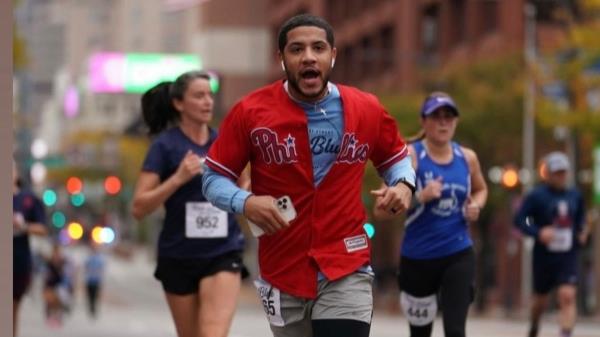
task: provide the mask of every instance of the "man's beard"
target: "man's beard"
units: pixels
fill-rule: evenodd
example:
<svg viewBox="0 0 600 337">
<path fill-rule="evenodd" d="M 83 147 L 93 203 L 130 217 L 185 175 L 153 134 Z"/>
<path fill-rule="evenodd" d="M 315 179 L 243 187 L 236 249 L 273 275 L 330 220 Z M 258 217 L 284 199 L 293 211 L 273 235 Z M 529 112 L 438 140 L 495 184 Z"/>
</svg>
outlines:
<svg viewBox="0 0 600 337">
<path fill-rule="evenodd" d="M 325 74 L 323 78 L 322 87 L 316 94 L 312 95 L 308 95 L 303 92 L 300 88 L 299 84 L 299 80 L 296 78 L 286 69 L 286 75 L 288 83 L 295 91 L 306 97 L 310 99 L 313 98 L 317 98 L 321 96 L 327 89 L 327 83 L 329 82 L 330 74 L 330 73 Z"/>
</svg>

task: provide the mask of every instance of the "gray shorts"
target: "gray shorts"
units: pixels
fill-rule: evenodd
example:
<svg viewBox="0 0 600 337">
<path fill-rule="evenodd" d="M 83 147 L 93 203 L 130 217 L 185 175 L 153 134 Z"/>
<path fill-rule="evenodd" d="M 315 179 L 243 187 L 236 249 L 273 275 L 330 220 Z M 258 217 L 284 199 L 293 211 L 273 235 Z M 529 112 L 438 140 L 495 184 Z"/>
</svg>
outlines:
<svg viewBox="0 0 600 337">
<path fill-rule="evenodd" d="M 341 279 L 334 281 L 323 280 L 319 281 L 316 300 L 309 300 L 300 298 L 284 293 L 279 293 L 280 308 L 268 307 L 273 303 L 268 297 L 262 297 L 263 304 L 270 320 L 270 327 L 275 337 L 312 337 L 312 320 L 327 319 L 345 319 L 361 321 L 370 324 L 372 319 L 373 305 L 372 287 L 373 275 L 362 272 L 356 272 Z M 274 324 L 269 315 L 269 311 L 279 316 Z M 271 296 L 272 291 L 267 291 Z"/>
</svg>

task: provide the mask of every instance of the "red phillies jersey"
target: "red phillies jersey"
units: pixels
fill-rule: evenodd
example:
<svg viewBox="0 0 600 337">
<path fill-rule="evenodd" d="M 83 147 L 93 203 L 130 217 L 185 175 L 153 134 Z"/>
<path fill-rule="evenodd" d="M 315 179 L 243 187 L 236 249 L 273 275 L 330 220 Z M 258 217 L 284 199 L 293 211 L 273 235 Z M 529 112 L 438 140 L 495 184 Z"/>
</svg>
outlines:
<svg viewBox="0 0 600 337">
<path fill-rule="evenodd" d="M 285 90 L 283 82 L 279 81 L 249 94 L 233 107 L 221 125 L 218 137 L 208 153 L 207 166 L 235 181 L 247 163 L 251 163 L 252 192 L 257 195 L 268 195 L 278 198 L 285 195 L 290 196 L 297 213 L 296 219 L 290 222 L 290 227 L 271 235 L 264 235 L 259 238 L 259 262 L 261 277 L 284 292 L 300 297 L 315 298 L 317 287 L 317 272 L 321 271 L 329 280 L 336 280 L 355 271 L 370 261 L 370 242 L 363 229 L 366 215 L 361 199 L 361 187 L 367 159 L 371 159 L 378 170 L 384 170 L 407 155 L 407 148 L 398 131 L 395 121 L 382 107 L 375 96 L 362 92 L 355 88 L 338 85 L 343 107 L 344 131 L 339 153 L 335 162 L 320 184 L 315 187 L 306 116 L 304 110 L 293 101 Z"/>
</svg>

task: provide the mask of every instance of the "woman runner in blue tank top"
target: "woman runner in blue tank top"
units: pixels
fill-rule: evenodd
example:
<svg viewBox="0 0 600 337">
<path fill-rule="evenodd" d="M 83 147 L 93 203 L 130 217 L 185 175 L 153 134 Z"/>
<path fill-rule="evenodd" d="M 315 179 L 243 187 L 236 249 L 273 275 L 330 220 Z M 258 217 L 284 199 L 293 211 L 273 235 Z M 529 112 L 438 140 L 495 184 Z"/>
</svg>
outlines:
<svg viewBox="0 0 600 337">
<path fill-rule="evenodd" d="M 416 191 L 412 205 L 407 214 L 405 233 L 402 245 L 399 278 L 402 309 L 409 323 L 411 337 L 430 337 L 438 306 L 442 310 L 445 337 L 464 337 L 467 312 L 473 296 L 475 261 L 468 225 L 478 219 L 480 210 L 487 200 L 487 189 L 476 154 L 452 141 L 458 121 L 459 111 L 451 98 L 446 93 L 436 92 L 426 98 L 421 111 L 422 137 L 408 146 L 417 176 Z M 389 216 L 381 211 L 376 201 L 375 214 L 378 218 Z"/>
<path fill-rule="evenodd" d="M 158 244 L 158 262 L 154 276 L 161 282 L 174 320 L 178 336 L 213 336 L 226 337 L 232 320 L 241 284 L 240 273 L 245 271 L 241 258 L 244 240 L 235 217 L 210 205 L 202 193 L 202 161 L 216 137 L 216 131 L 207 126 L 213 115 L 213 101 L 208 74 L 194 71 L 182 74 L 173 83 L 163 82 L 148 90 L 142 97 L 142 114 L 151 134 L 158 134 L 147 153 L 137 184 L 133 201 L 132 213 L 139 220 L 164 204 L 165 217 Z"/>
</svg>

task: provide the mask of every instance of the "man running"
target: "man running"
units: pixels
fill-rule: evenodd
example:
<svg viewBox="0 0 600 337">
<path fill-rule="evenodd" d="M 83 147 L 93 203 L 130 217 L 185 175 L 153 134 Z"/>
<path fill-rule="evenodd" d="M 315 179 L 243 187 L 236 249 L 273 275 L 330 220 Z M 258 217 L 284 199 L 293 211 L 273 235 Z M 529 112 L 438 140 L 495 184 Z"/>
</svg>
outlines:
<svg viewBox="0 0 600 337">
<path fill-rule="evenodd" d="M 211 148 L 206 161 L 207 169 L 203 178 L 203 190 L 207 199 L 221 209 L 243 214 L 254 224 L 257 234 L 264 233 L 259 240 L 259 256 L 260 278 L 256 282 L 274 336 L 365 337 L 369 335 L 373 307 L 372 290 L 373 273 L 370 264 L 370 242 L 363 228 L 367 217 L 361 199 L 361 186 L 367 160 L 371 160 L 387 185 L 372 193 L 382 197 L 382 210 L 398 214 L 408 208 L 414 188 L 415 177 L 405 143 L 399 133 L 395 122 L 374 96 L 353 88 L 328 82 L 336 57 L 333 29 L 320 17 L 304 14 L 293 17 L 283 24 L 278 35 L 278 45 L 282 68 L 287 78 L 252 92 L 234 106 L 222 124 L 219 136 Z M 234 182 L 249 162 L 251 166 L 252 193 L 239 189 Z"/>
<path fill-rule="evenodd" d="M 523 233 L 534 238 L 535 242 L 533 253 L 533 286 L 534 292 L 531 310 L 531 317 L 529 337 L 536 337 L 539 330 L 539 323 L 541 316 L 547 305 L 549 292 L 557 287 L 558 294 L 560 337 L 571 337 L 576 318 L 577 257 L 579 245 L 585 243 L 586 236 L 581 234 L 584 221 L 584 202 L 581 194 L 577 189 L 568 187 L 567 180 L 567 175 L 570 169 L 570 164 L 566 154 L 559 152 L 552 152 L 545 157 L 544 163 L 546 175 L 545 181 L 527 194 L 515 218 L 515 223 Z"/>
</svg>

